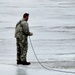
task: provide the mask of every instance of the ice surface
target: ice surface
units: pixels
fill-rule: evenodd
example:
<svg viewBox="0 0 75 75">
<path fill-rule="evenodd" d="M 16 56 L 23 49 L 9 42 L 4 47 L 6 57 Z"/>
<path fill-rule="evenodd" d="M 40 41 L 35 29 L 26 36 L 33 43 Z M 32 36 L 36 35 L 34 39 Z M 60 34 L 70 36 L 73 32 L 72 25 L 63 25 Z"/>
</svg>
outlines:
<svg viewBox="0 0 75 75">
<path fill-rule="evenodd" d="M 49 68 L 54 68 L 67 71 L 74 71 L 75 69 L 75 33 L 75 0 L 5 0 L 0 0 L 0 75 L 35 75 L 48 75 L 52 74 L 53 75 L 61 75 L 59 74 L 66 75 L 65 73 L 58 72 L 52 71 L 48 71 L 44 69 L 38 64 L 31 47 L 29 42 L 28 56 L 28 60 L 29 60 L 33 63 L 29 66 L 21 66 L 23 65 L 17 66 L 16 63 L 16 41 L 14 37 L 15 26 L 18 20 L 19 21 L 22 17 L 22 15 L 26 12 L 28 12 L 30 15 L 29 21 L 30 31 L 31 31 L 35 34 L 31 38 L 34 49 L 37 55 L 37 56 L 44 66 L 48 67 Z M 73 74 L 68 74 L 67 75 L 71 75 Z"/>
</svg>

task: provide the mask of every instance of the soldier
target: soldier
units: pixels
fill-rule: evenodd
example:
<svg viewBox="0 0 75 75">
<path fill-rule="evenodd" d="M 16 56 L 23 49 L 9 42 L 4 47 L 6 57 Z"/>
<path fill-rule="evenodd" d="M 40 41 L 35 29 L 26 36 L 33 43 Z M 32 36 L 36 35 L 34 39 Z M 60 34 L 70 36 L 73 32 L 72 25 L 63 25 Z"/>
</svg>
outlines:
<svg viewBox="0 0 75 75">
<path fill-rule="evenodd" d="M 21 20 L 16 24 L 15 31 L 15 35 L 17 48 L 17 65 L 21 64 L 24 65 L 30 65 L 30 62 L 27 62 L 26 58 L 27 54 L 28 46 L 28 41 L 27 40 L 28 36 L 32 36 L 34 34 L 29 31 L 28 21 L 27 23 L 29 16 L 28 12 L 27 14 L 26 12 L 23 16 L 22 20 Z"/>
</svg>

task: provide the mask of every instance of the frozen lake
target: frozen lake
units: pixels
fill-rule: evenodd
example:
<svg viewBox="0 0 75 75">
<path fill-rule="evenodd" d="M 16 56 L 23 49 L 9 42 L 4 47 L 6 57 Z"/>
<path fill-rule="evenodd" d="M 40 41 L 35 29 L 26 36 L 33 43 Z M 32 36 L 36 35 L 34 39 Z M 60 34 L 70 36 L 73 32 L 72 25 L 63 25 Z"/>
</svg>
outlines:
<svg viewBox="0 0 75 75">
<path fill-rule="evenodd" d="M 34 36 L 31 37 L 32 43 L 35 51 L 37 55 L 37 56 L 41 62 L 43 62 L 45 66 L 47 66 L 51 68 L 55 67 L 56 68 L 75 68 L 75 0 L 26 0 L 28 1 L 22 0 L 0 0 L 0 64 L 15 65 L 16 63 L 16 42 L 14 36 L 15 26 L 18 20 L 19 21 L 22 17 L 22 15 L 26 12 L 28 12 L 30 15 L 29 21 L 30 31 L 33 32 Z M 32 62 L 31 68 L 37 68 L 38 67 L 37 61 L 34 55 L 31 47 L 29 42 L 28 56 L 28 60 Z M 34 61 L 36 66 L 34 67 L 33 62 L 34 64 Z M 19 74 L 12 74 L 15 75 L 21 75 Z M 48 64 L 45 64 L 47 63 L 48 61 Z M 22 74 L 24 75 L 26 73 Z M 29 75 L 31 74 L 26 74 Z M 44 63 L 45 61 L 46 63 Z"/>
</svg>

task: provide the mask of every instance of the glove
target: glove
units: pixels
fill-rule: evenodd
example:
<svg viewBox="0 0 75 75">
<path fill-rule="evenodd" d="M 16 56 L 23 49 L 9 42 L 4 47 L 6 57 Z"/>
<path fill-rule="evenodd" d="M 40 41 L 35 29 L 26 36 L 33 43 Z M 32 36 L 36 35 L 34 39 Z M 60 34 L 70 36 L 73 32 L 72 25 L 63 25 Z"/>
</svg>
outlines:
<svg viewBox="0 0 75 75">
<path fill-rule="evenodd" d="M 34 34 L 31 32 L 30 31 L 29 36 L 32 36 Z"/>
</svg>

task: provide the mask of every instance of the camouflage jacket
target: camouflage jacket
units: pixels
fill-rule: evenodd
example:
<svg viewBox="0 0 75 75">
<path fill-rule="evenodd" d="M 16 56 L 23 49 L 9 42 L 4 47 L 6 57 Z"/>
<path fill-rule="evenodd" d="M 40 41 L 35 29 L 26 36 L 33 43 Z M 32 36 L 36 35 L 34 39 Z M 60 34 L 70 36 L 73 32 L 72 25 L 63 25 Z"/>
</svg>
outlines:
<svg viewBox="0 0 75 75">
<path fill-rule="evenodd" d="M 30 36 L 29 27 L 27 21 L 23 20 L 21 20 L 16 24 L 15 31 L 15 38 L 21 38 L 23 35 L 27 37 L 29 34 Z"/>
</svg>

